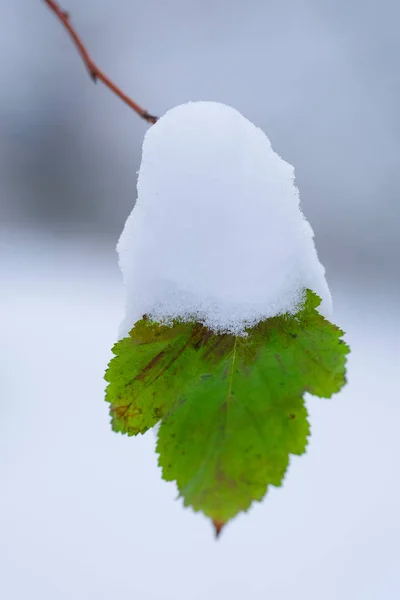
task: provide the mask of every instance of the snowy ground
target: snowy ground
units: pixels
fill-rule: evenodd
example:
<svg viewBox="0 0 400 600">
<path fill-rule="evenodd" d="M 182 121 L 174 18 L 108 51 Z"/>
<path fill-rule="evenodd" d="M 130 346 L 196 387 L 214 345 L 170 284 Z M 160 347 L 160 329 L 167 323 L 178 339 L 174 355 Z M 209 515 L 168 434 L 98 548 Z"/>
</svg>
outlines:
<svg viewBox="0 0 400 600">
<path fill-rule="evenodd" d="M 123 293 L 114 255 L 92 241 L 46 239 L 2 233 L 0 246 L 1 260 L 0 326 L 2 346 L 0 380 L 0 597 L 9 600 L 105 600 L 131 597 L 140 600 L 286 599 L 309 600 L 391 600 L 400 596 L 400 543 L 399 424 L 400 414 L 399 363 L 399 304 L 392 289 L 386 292 L 341 285 L 333 286 L 335 321 L 345 329 L 353 351 L 349 361 L 349 385 L 333 401 L 309 398 L 312 437 L 307 455 L 293 460 L 284 488 L 271 491 L 265 501 L 229 525 L 218 543 L 213 540 L 211 525 L 204 518 L 182 508 L 173 485 L 162 482 L 154 453 L 154 433 L 133 440 L 110 432 L 102 377 L 122 317 Z"/>
</svg>

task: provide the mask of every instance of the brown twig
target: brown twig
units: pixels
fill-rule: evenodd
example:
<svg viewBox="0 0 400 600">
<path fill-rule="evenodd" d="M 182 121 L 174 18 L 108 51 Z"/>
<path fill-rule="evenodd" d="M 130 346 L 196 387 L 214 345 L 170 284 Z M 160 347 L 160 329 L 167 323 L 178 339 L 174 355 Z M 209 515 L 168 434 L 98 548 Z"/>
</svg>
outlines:
<svg viewBox="0 0 400 600">
<path fill-rule="evenodd" d="M 88 71 L 90 76 L 95 83 L 99 80 L 105 85 L 132 109 L 142 118 L 149 123 L 154 124 L 159 118 L 150 114 L 130 98 L 119 88 L 101 71 L 90 57 L 86 48 L 74 28 L 70 22 L 70 16 L 68 12 L 63 10 L 54 0 L 43 0 L 62 23 L 69 33 Z"/>
</svg>

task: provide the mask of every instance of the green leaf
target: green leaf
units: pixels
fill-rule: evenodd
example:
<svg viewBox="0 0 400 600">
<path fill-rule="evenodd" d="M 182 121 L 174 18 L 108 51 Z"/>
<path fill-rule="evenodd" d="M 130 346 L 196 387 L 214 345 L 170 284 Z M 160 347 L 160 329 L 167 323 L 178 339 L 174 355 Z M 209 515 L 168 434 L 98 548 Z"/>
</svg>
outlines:
<svg viewBox="0 0 400 600">
<path fill-rule="evenodd" d="M 109 383 L 106 393 L 114 430 L 131 435 L 143 433 L 160 421 L 157 448 L 164 479 L 176 482 L 184 504 L 202 512 L 213 520 L 217 533 L 225 523 L 239 512 L 247 510 L 253 501 L 263 499 L 269 485 L 280 486 L 289 463 L 290 454 L 300 455 L 305 451 L 309 429 L 303 397 L 305 391 L 320 397 L 329 397 L 340 390 L 345 382 L 345 362 L 349 347 L 340 339 L 344 332 L 326 320 L 315 310 L 321 301 L 313 292 L 307 290 L 304 306 L 295 316 L 284 315 L 269 319 L 248 330 L 246 337 L 214 333 L 199 323 L 176 322 L 171 326 L 157 324 L 145 319 L 136 323 L 129 336 L 119 342 L 112 348 L 115 356 L 109 365 L 105 378 Z"/>
</svg>

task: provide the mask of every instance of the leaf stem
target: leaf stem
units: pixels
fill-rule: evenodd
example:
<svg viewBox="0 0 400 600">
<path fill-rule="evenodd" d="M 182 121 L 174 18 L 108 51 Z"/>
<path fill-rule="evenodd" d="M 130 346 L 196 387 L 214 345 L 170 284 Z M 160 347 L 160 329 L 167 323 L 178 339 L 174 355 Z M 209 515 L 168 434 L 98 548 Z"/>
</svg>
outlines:
<svg viewBox="0 0 400 600">
<path fill-rule="evenodd" d="M 102 72 L 91 58 L 85 46 L 80 37 L 71 23 L 69 13 L 61 8 L 55 0 L 43 0 L 49 9 L 53 12 L 68 32 L 74 43 L 87 69 L 92 80 L 95 84 L 99 80 L 132 109 L 137 114 L 148 123 L 154 124 L 159 118 L 150 114 L 138 104 L 128 96 L 113 82 Z"/>
</svg>

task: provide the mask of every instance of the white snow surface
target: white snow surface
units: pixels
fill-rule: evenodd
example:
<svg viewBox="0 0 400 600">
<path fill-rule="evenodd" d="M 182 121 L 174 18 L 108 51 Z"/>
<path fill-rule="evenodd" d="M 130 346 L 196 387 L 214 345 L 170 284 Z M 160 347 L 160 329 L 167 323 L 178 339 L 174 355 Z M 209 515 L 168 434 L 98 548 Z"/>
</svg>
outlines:
<svg viewBox="0 0 400 600">
<path fill-rule="evenodd" d="M 176 318 L 201 321 L 212 330 L 240 335 L 261 320 L 284 313 L 295 314 L 304 298 L 304 290 L 309 287 L 322 298 L 319 312 L 329 319 L 331 312 L 331 297 L 325 278 L 325 271 L 318 258 L 313 239 L 313 231 L 300 209 L 298 190 L 294 182 L 294 168 L 274 152 L 266 134 L 230 106 L 214 102 L 191 102 L 171 109 L 146 132 L 137 186 L 138 194 L 136 205 L 127 220 L 117 246 L 119 261 L 127 292 L 125 317 L 120 330 L 121 337 L 126 336 L 136 322 L 145 314 L 156 321 L 167 323 Z"/>
<path fill-rule="evenodd" d="M 378 285 L 371 286 L 372 271 L 362 285 L 357 277 L 331 279 L 335 298 L 335 320 L 347 333 L 346 338 L 352 349 L 348 363 L 349 384 L 330 402 L 306 395 L 306 403 L 312 430 L 306 456 L 291 456 L 289 471 L 282 488 L 271 487 L 265 499 L 233 520 L 216 544 L 209 519 L 184 507 L 174 482 L 163 482 L 157 461 L 152 430 L 134 439 L 111 433 L 102 377 L 114 344 L 118 317 L 124 306 L 120 280 L 111 248 L 92 237 L 79 238 L 0 228 L 0 328 L 3 353 L 0 368 L 0 598 L 7 600 L 240 600 L 251 597 L 255 600 L 394 600 L 400 597 L 400 519 L 400 481 L 398 477 L 400 398 L 398 363 L 400 318 L 399 285 L 388 270 Z"/>
</svg>

